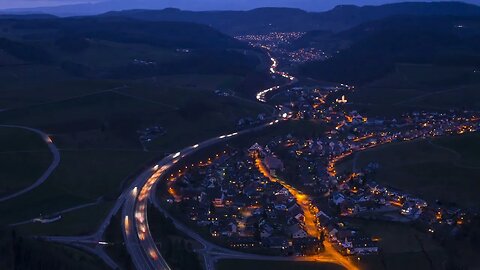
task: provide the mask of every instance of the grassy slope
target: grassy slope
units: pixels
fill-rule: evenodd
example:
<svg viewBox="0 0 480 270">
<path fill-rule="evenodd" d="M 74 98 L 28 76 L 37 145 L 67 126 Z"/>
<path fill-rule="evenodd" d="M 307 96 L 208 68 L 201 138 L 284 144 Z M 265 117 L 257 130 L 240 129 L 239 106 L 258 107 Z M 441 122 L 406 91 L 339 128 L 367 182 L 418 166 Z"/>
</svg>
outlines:
<svg viewBox="0 0 480 270">
<path fill-rule="evenodd" d="M 480 109 L 480 92 L 477 91 L 480 84 L 480 73 L 474 73 L 474 68 L 464 67 L 447 67 L 428 65 L 398 64 L 395 71 L 381 79 L 377 80 L 358 89 L 353 93 L 347 96 L 352 103 L 350 107 L 372 116 L 377 115 L 383 116 L 388 115 L 395 115 L 414 110 L 437 110 L 444 111 L 452 108 L 461 109 L 472 109 L 476 110 Z"/>
<path fill-rule="evenodd" d="M 135 59 L 157 62 L 161 66 L 170 69 L 170 63 L 211 58 L 207 52 L 186 54 L 176 52 L 175 48 L 166 49 L 144 44 L 115 42 L 92 39 L 89 48 L 79 53 L 60 52 L 51 41 L 40 41 L 57 61 L 70 61 L 93 67 L 96 72 L 92 78 L 76 77 L 61 69 L 58 62 L 51 64 L 28 63 L 1 51 L 0 56 L 0 78 L 2 85 L 0 92 L 0 109 L 10 109 L 0 113 L 0 124 L 20 124 L 39 128 L 51 134 L 55 143 L 61 150 L 62 159 L 58 168 L 44 184 L 26 195 L 0 204 L 0 226 L 32 219 L 42 214 L 47 215 L 102 199 L 99 204 L 62 214 L 62 220 L 49 224 L 28 223 L 14 228 L 22 235 L 78 235 L 93 232 L 110 209 L 128 177 L 154 158 L 160 158 L 166 153 L 223 133 L 227 129 L 234 129 L 238 119 L 245 116 L 255 116 L 261 112 L 271 112 L 270 108 L 236 97 L 217 97 L 212 92 L 216 89 L 234 89 L 245 77 L 235 71 L 238 55 L 225 51 L 218 58 L 196 64 L 212 69 L 179 74 L 164 75 L 136 80 L 105 78 L 102 73 L 129 64 Z M 0 149 L 6 151 L 39 149 L 31 139 L 19 135 L 0 132 Z M 135 131 L 152 125 L 161 125 L 167 129 L 167 134 L 151 144 L 152 152 L 143 152 Z M 35 164 L 27 164 L 24 160 L 32 155 L 15 159 L 0 153 L 0 161 L 18 171 L 22 163 L 30 169 L 5 175 L 32 174 L 36 168 Z M 79 251 L 72 255 L 86 265 L 84 269 L 101 269 L 99 262 L 84 258 Z M 16 39 L 20 36 L 32 34 L 31 29 L 16 29 L 17 33 L 8 38 Z M 215 65 L 226 64 L 234 68 L 213 72 Z M 239 61 L 239 69 L 244 70 L 246 64 Z M 203 35 L 199 42 L 211 40 Z M 129 89 L 117 90 L 123 85 L 128 85 Z M 6 171 L 1 171 L 2 180 Z M 63 251 L 55 251 L 62 256 Z"/>
<path fill-rule="evenodd" d="M 363 167 L 371 161 L 379 162 L 381 166 L 375 178 L 379 182 L 416 194 L 426 199 L 433 200 L 439 199 L 449 202 L 454 202 L 465 207 L 478 207 L 480 203 L 477 192 L 480 187 L 478 180 L 480 173 L 480 158 L 475 154 L 480 148 L 480 134 L 468 134 L 470 135 L 440 138 L 431 142 L 424 140 L 394 144 L 380 147 L 360 153 L 357 157 L 357 168 Z M 343 171 L 351 170 L 353 160 L 349 160 L 339 165 L 339 169 Z"/>
<path fill-rule="evenodd" d="M 112 201 L 121 190 L 121 183 L 126 180 L 127 176 L 140 168 L 156 154 L 137 151 L 105 150 L 74 151 L 62 151 L 62 160 L 58 168 L 44 184 L 24 196 L 0 204 L 0 224 L 8 224 L 22 221 L 37 217 L 41 214 L 51 214 L 72 207 L 93 202 L 102 196 L 106 202 Z M 90 232 L 97 228 L 95 224 L 101 220 L 105 213 L 102 207 L 92 207 L 89 216 L 90 221 L 85 223 L 93 226 L 84 226 L 81 232 Z M 55 234 L 65 234 L 73 231 L 78 233 L 78 225 L 69 218 L 58 221 L 62 228 L 54 231 Z M 44 226 L 38 224 L 34 226 L 44 228 L 51 233 L 48 229 L 51 225 Z M 39 231 L 39 228 L 28 232 Z"/>
<path fill-rule="evenodd" d="M 221 76 L 211 76 L 203 77 L 199 75 L 192 81 L 196 84 L 188 89 L 165 87 L 161 85 L 153 85 L 148 82 L 138 82 L 130 83 L 130 88 L 116 91 L 107 91 L 34 105 L 3 112 L 0 117 L 2 123 L 19 124 L 40 128 L 51 134 L 56 144 L 61 148 L 62 159 L 61 164 L 44 185 L 33 191 L 27 196 L 10 201 L 0 205 L 1 224 L 7 224 L 37 217 L 41 214 L 51 214 L 64 209 L 91 202 L 102 196 L 107 196 L 107 201 L 98 207 L 91 207 L 90 222 L 79 222 L 87 209 L 79 210 L 66 214 L 62 220 L 55 224 L 43 225 L 36 224 L 19 227 L 21 231 L 31 234 L 70 234 L 85 233 L 94 230 L 105 213 L 110 200 L 120 191 L 122 182 L 128 176 L 154 157 L 159 158 L 169 151 L 173 151 L 205 139 L 221 134 L 227 129 L 234 129 L 238 118 L 246 116 L 255 116 L 261 112 L 270 112 L 268 108 L 239 98 L 231 97 L 218 97 L 212 93 L 212 86 L 231 83 L 231 77 Z M 146 153 L 142 151 L 135 131 L 152 124 L 164 126 L 168 132 L 152 143 L 150 149 L 155 152 Z M 176 81 L 180 78 L 176 76 L 171 79 Z M 189 132 L 184 132 L 187 125 Z M 89 84 L 84 84 L 86 90 Z"/>
<path fill-rule="evenodd" d="M 352 219 L 348 221 L 349 225 L 356 227 L 365 232 L 381 240 L 377 243 L 381 249 L 379 256 L 373 260 L 370 260 L 366 265 L 368 269 L 387 269 L 391 270 L 410 269 L 430 269 L 430 258 L 434 261 L 434 267 L 440 267 L 446 259 L 445 252 L 442 247 L 435 242 L 427 235 L 419 232 L 410 226 L 405 224 L 390 222 Z"/>
<path fill-rule="evenodd" d="M 38 179 L 50 164 L 52 157 L 45 143 L 36 133 L 16 128 L 6 128 L 0 127 L 0 164 L 2 164 L 2 170 L 0 170 L 0 195 L 5 195 L 29 186 Z"/>
</svg>

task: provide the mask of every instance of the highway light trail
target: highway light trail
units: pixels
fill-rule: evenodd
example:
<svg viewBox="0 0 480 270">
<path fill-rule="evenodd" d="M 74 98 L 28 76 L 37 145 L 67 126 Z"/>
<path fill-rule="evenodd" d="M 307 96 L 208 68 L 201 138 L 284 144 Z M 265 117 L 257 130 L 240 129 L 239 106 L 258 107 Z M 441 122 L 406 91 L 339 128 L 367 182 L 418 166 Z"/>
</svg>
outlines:
<svg viewBox="0 0 480 270">
<path fill-rule="evenodd" d="M 129 218 L 130 217 L 126 216 L 124 218 L 124 225 L 126 234 L 129 235 L 130 233 L 130 223 Z"/>
<path fill-rule="evenodd" d="M 125 194 L 124 192 L 125 200 L 123 207 L 123 226 L 125 243 L 134 265 L 136 269 L 159 269 L 170 270 L 170 268 L 158 250 L 156 244 L 151 235 L 148 222 L 147 213 L 147 207 L 150 195 L 156 183 L 165 172 L 177 159 L 172 158 L 176 153 L 167 157 L 165 162 L 158 164 L 147 170 L 138 177 L 135 182 Z"/>
<path fill-rule="evenodd" d="M 201 143 L 186 148 L 176 153 L 167 156 L 152 168 L 145 171 L 138 177 L 129 190 L 124 194 L 125 198 L 125 202 L 123 206 L 123 212 L 124 220 L 123 225 L 125 243 L 136 269 L 163 269 L 170 270 L 170 268 L 158 250 L 149 228 L 147 213 L 147 208 L 149 199 L 154 192 L 156 184 L 164 175 L 166 171 L 183 158 L 201 149 L 232 138 L 239 135 L 260 130 L 266 127 L 280 122 L 280 120 L 275 120 L 270 123 L 236 132 L 209 139 Z M 198 165 L 202 167 L 202 162 Z M 183 171 L 179 169 L 179 174 Z"/>
<path fill-rule="evenodd" d="M 270 68 L 269 70 L 271 75 L 279 75 L 284 78 L 289 80 L 288 84 L 293 83 L 291 82 L 295 81 L 295 77 L 289 75 L 288 73 L 279 71 L 277 69 L 278 65 L 278 61 L 274 58 L 271 55 L 271 54 L 266 47 L 261 47 L 267 50 L 267 53 L 270 58 L 271 64 Z M 281 86 L 277 85 L 260 91 L 256 94 L 256 99 L 261 102 L 265 103 L 266 101 L 266 95 L 270 92 L 275 91 L 273 90 L 278 90 Z"/>
</svg>

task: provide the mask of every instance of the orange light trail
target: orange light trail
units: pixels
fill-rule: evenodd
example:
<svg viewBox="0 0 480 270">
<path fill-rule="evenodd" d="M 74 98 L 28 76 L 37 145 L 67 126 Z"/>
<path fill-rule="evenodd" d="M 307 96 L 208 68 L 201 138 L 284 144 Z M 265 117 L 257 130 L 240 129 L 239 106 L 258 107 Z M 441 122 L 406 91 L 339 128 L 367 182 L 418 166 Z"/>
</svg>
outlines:
<svg viewBox="0 0 480 270">
<path fill-rule="evenodd" d="M 316 224 L 316 213 L 318 213 L 318 208 L 314 207 L 310 208 L 311 202 L 308 195 L 302 193 L 295 188 L 281 180 L 271 175 L 270 173 L 258 156 L 255 157 L 255 163 L 259 171 L 272 182 L 277 182 L 289 191 L 295 198 L 304 212 L 305 220 L 305 229 L 310 236 L 318 238 L 320 234 Z M 332 263 L 340 265 L 344 267 L 348 270 L 360 270 L 357 266 L 347 258 L 336 251 L 332 244 L 327 241 L 324 241 L 325 251 L 319 254 L 298 259 L 325 263 Z"/>
<path fill-rule="evenodd" d="M 359 137 L 353 140 L 354 142 L 358 142 L 363 140 L 366 139 L 373 137 L 375 135 L 372 133 L 361 137 Z"/>
</svg>

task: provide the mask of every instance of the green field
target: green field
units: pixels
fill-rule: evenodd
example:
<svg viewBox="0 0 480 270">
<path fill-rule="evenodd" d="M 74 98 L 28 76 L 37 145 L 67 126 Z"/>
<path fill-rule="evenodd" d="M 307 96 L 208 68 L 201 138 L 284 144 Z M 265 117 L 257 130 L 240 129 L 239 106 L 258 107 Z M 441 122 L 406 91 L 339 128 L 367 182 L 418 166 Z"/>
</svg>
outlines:
<svg viewBox="0 0 480 270">
<path fill-rule="evenodd" d="M 79 63 L 89 66 L 95 66 L 101 69 L 109 68 L 127 64 L 135 59 L 147 61 L 154 61 L 160 64 L 167 64 L 178 61 L 181 61 L 188 58 L 188 55 L 183 53 L 175 52 L 175 50 L 155 47 L 148 45 L 139 43 L 135 44 L 130 43 L 128 44 L 116 42 L 100 40 L 92 40 L 87 49 L 78 53 L 71 53 L 65 52 L 61 53 L 62 58 L 68 61 Z M 59 53 L 55 49 L 52 53 Z"/>
<path fill-rule="evenodd" d="M 265 72 L 264 53 L 247 48 L 244 44 L 207 27 L 191 24 L 160 22 L 156 23 L 139 21 L 81 18 L 52 23 L 34 23 L 27 21 L 1 20 L 2 36 L 0 52 L 0 125 L 22 125 L 39 129 L 48 134 L 61 152 L 60 164 L 44 183 L 28 193 L 0 204 L 0 227 L 21 223 L 13 227 L 18 235 L 29 237 L 43 235 L 82 235 L 95 231 L 128 183 L 153 159 L 160 159 L 169 153 L 199 142 L 237 129 L 238 120 L 245 117 L 255 118 L 261 113 L 272 114 L 272 107 L 243 98 L 239 86 L 244 84 L 246 77 Z M 0 129 L 0 161 L 2 165 L 0 189 L 0 196 L 30 184 L 51 162 L 51 155 L 43 142 L 33 135 Z M 55 250 L 61 257 L 68 256 L 58 269 L 68 269 L 72 262 L 77 265 L 70 269 L 103 269 L 103 265 L 91 257 L 66 247 L 64 251 Z M 153 126 L 161 126 L 167 132 L 155 138 L 147 146 L 140 144 L 138 131 Z M 60 213 L 62 217 L 59 221 L 47 224 L 31 223 L 30 220 L 42 216 L 53 217 Z M 213 94 L 216 89 L 227 90 L 232 96 L 224 97 Z M 71 35 L 72 25 L 82 30 Z M 38 243 L 48 251 L 51 244 Z"/>
<path fill-rule="evenodd" d="M 0 108 L 4 109 L 9 108 L 20 108 L 48 102 L 52 102 L 70 98 L 94 93 L 118 87 L 123 85 L 123 83 L 109 80 L 105 80 L 74 78 L 58 68 L 49 66 L 39 65 L 27 65 L 25 66 L 14 66 L 0 67 L 0 78 L 4 84 L 0 90 Z"/>
<path fill-rule="evenodd" d="M 157 76 L 150 80 L 154 81 L 157 87 L 157 90 L 166 89 L 177 89 L 196 90 L 211 91 L 219 89 L 224 90 L 230 90 L 235 88 L 238 83 L 240 83 L 243 77 L 239 76 L 224 74 L 214 74 L 210 75 L 204 74 L 177 74 L 179 75 Z"/>
<path fill-rule="evenodd" d="M 37 134 L 31 131 L 19 128 L 11 127 L 0 127 L 0 152 L 24 152 L 28 151 L 43 152 L 41 151 L 48 152 L 49 150 L 46 144 L 41 137 Z"/>
<path fill-rule="evenodd" d="M 81 234 L 92 232 L 106 214 L 113 201 L 122 190 L 122 185 L 129 175 L 135 172 L 154 158 L 161 158 L 167 153 L 235 129 L 238 119 L 247 116 L 256 117 L 258 113 L 271 113 L 270 107 L 237 97 L 221 97 L 213 94 L 213 90 L 220 86 L 235 83 L 238 78 L 229 76 L 204 76 L 196 75 L 187 83 L 190 87 L 183 88 L 169 87 L 150 81 L 131 81 L 127 88 L 112 90 L 106 87 L 124 84 L 107 82 L 91 85 L 104 90 L 90 90 L 87 83 L 77 86 L 78 92 L 69 98 L 61 94 L 52 101 L 48 101 L 33 99 L 31 104 L 3 112 L 0 116 L 0 123 L 24 125 L 38 128 L 50 134 L 61 153 L 61 163 L 45 183 L 27 195 L 0 204 L 0 224 L 11 224 L 54 213 L 77 206 L 93 202 L 102 197 L 104 202 L 98 206 L 76 210 L 63 215 L 60 221 L 50 224 L 28 224 L 17 227 L 20 232 L 28 234 L 54 234 L 58 235 Z M 148 145 L 149 152 L 144 152 L 135 131 L 153 125 L 160 125 L 168 131 Z M 5 150 L 25 149 L 34 149 L 35 141 L 20 135 L 0 134 L 0 138 L 10 142 L 5 145 Z M 5 157 L 5 164 L 12 164 L 9 176 L 19 170 L 19 175 L 33 173 L 38 166 L 31 165 L 29 170 L 22 170 L 22 160 L 34 154 L 25 152 L 26 157 L 12 159 L 9 152 Z M 172 85 L 182 80 L 182 76 L 171 76 Z M 82 89 L 89 89 L 86 94 L 78 95 Z M 11 185 L 21 182 L 16 179 Z M 21 102 L 25 104 L 25 96 Z M 60 88 L 55 89 L 60 93 Z"/>
<path fill-rule="evenodd" d="M 48 167 L 52 160 L 52 156 L 46 144 L 39 135 L 33 132 L 17 128 L 12 128 L 0 127 L 0 164 L 2 164 L 2 168 L 0 171 L 0 195 L 7 195 L 24 188 L 34 183 L 43 173 Z"/>
<path fill-rule="evenodd" d="M 397 115 L 414 110 L 435 110 L 445 111 L 453 108 L 460 109 L 472 109 L 476 110 L 480 109 L 480 92 L 477 90 L 480 85 L 480 75 L 474 72 L 474 67 L 454 67 L 429 65 L 397 64 L 395 71 L 380 79 L 355 90 L 352 94 L 346 96 L 353 103 L 348 106 L 370 116 L 385 116 Z"/>
<path fill-rule="evenodd" d="M 49 215 L 74 207 L 94 202 L 102 197 L 102 202 L 98 205 L 76 210 L 63 214 L 60 221 L 49 224 L 25 224 L 17 228 L 22 234 L 35 235 L 72 235 L 89 233 L 95 230 L 121 191 L 126 179 L 154 158 L 158 159 L 168 153 L 235 129 L 239 119 L 246 116 L 255 117 L 260 113 L 271 113 L 271 108 L 239 97 L 219 97 L 212 92 L 217 89 L 232 89 L 243 80 L 243 76 L 224 74 L 172 74 L 137 80 L 123 80 L 87 79 L 71 76 L 56 67 L 40 65 L 22 65 L 9 68 L 0 68 L 0 78 L 4 78 L 5 86 L 1 88 L 0 109 L 11 108 L 0 113 L 0 124 L 23 125 L 36 128 L 50 134 L 61 153 L 61 163 L 45 183 L 27 194 L 0 204 L 0 225 L 21 222 L 44 215 Z M 50 162 L 48 150 L 36 134 L 14 133 L 0 130 L 0 162 L 8 167 L 0 173 L 1 179 L 9 179 L 15 176 L 15 181 L 2 181 L 0 193 L 17 189 L 30 183 Z M 147 145 L 150 152 L 144 152 L 136 131 L 154 125 L 164 126 L 166 133 Z"/>
<path fill-rule="evenodd" d="M 427 235 L 416 230 L 408 224 L 380 221 L 373 221 L 356 219 L 352 219 L 345 222 L 350 226 L 357 228 L 379 239 L 378 244 L 381 251 L 378 256 L 372 256 L 366 257 L 362 263 L 365 263 L 366 269 L 378 269 L 399 270 L 408 268 L 413 270 L 428 269 L 441 269 L 447 259 L 445 249 Z"/>
<path fill-rule="evenodd" d="M 158 149 L 166 145 L 173 148 L 193 143 L 198 139 L 204 139 L 235 128 L 238 119 L 247 116 L 256 117 L 258 113 L 264 113 L 271 112 L 270 108 L 240 98 L 215 96 L 211 91 L 202 91 L 178 88 L 163 88 L 150 83 L 133 83 L 125 89 L 110 90 L 59 101 L 4 112 L 0 117 L 0 121 L 4 123 L 19 124 L 40 128 L 54 135 L 56 143 L 63 148 L 141 148 L 136 131 L 144 127 L 159 125 L 167 129 L 167 134 L 158 141 L 152 144 Z M 210 83 L 215 84 L 224 82 L 225 77 L 212 77 Z M 184 133 L 187 125 L 192 132 Z M 177 144 L 172 146 L 172 141 Z"/>
<path fill-rule="evenodd" d="M 37 217 L 41 214 L 47 215 L 73 207 L 93 202 L 102 197 L 104 201 L 111 202 L 115 200 L 122 190 L 122 184 L 128 180 L 127 176 L 142 168 L 144 164 L 151 160 L 157 154 L 139 151 L 105 150 L 73 150 L 69 151 L 62 151 L 62 159 L 60 164 L 45 183 L 23 196 L 5 202 L 0 205 L 0 224 L 4 225 L 23 221 Z M 88 214 L 89 221 L 84 223 L 82 228 L 78 228 L 78 220 L 67 214 L 65 219 L 59 222 L 66 226 L 53 231 L 57 234 L 67 234 L 73 231 L 91 232 L 96 229 L 96 225 L 105 215 L 107 209 L 103 207 L 91 207 L 88 213 L 83 209 L 71 213 L 79 213 L 81 218 Z M 44 228 L 47 233 L 52 232 L 48 227 L 56 227 L 54 224 L 45 225 L 35 224 L 38 229 L 31 229 L 28 233 L 36 231 L 40 232 Z"/>
<path fill-rule="evenodd" d="M 477 193 L 480 188 L 480 183 L 478 178 L 480 174 L 480 157 L 477 153 L 480 149 L 480 133 L 465 135 L 440 138 L 432 140 L 419 140 L 411 142 L 399 143 L 379 147 L 356 154 L 356 157 L 343 161 L 338 167 L 340 172 L 351 171 L 355 158 L 357 168 L 361 168 L 371 162 L 376 162 L 380 163 L 380 168 L 374 177 L 376 181 L 417 195 L 431 201 L 437 200 L 454 203 L 464 207 L 480 207 L 480 201 Z"/>
<path fill-rule="evenodd" d="M 63 235 L 67 236 L 78 235 L 85 235 L 93 232 L 97 228 L 98 228 L 103 221 L 102 217 L 107 215 L 115 203 L 112 200 L 107 202 L 102 202 L 66 213 L 61 214 L 62 218 L 58 221 L 51 223 L 42 224 L 40 223 L 31 223 L 15 226 L 16 231 L 24 235 Z"/>
<path fill-rule="evenodd" d="M 292 269 L 313 270 L 339 270 L 344 269 L 343 267 L 333 264 L 324 263 L 306 262 L 280 261 L 267 261 L 245 260 L 224 259 L 219 261 L 216 266 L 216 269 L 221 270 L 235 270 L 252 269 L 275 270 L 288 270 Z"/>
</svg>

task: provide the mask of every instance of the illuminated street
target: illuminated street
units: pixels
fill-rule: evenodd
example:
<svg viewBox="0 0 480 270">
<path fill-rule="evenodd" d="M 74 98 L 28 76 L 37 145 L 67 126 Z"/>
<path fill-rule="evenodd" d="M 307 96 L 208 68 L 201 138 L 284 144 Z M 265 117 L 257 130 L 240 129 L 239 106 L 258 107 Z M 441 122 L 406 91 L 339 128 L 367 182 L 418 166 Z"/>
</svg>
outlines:
<svg viewBox="0 0 480 270">
<path fill-rule="evenodd" d="M 174 0 L 0 0 L 0 251 L 0 270 L 108 270 L 287 270 L 291 269 L 314 270 L 435 270 L 480 269 L 480 257 L 476 256 L 480 231 L 480 25 L 480 1 L 404 0 L 317 1 L 313 0 Z"/>
<path fill-rule="evenodd" d="M 319 231 L 317 225 L 316 214 L 318 213 L 318 209 L 315 207 L 311 208 L 311 202 L 307 195 L 302 193 L 290 185 L 289 185 L 282 180 L 272 176 L 259 157 L 255 157 L 255 163 L 259 171 L 266 177 L 271 181 L 280 183 L 283 186 L 294 196 L 299 204 L 302 208 L 304 213 L 305 219 L 305 228 L 310 236 L 319 237 Z M 347 269 L 351 270 L 355 270 L 359 269 L 355 264 L 350 261 L 350 259 L 342 255 L 337 251 L 333 247 L 328 241 L 323 241 L 325 250 L 319 254 L 308 258 L 308 259 L 320 262 L 333 263 L 341 265 Z"/>
</svg>

